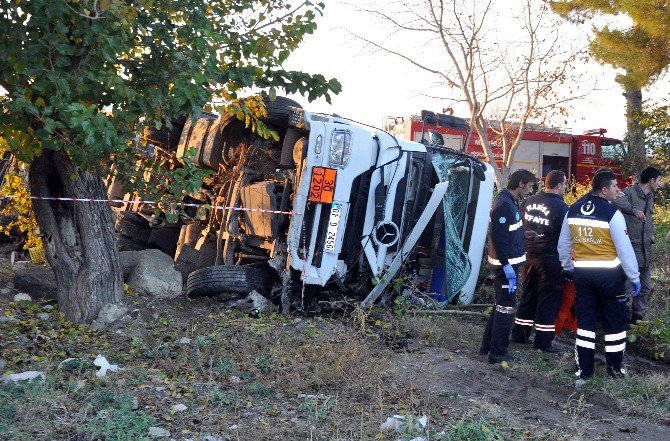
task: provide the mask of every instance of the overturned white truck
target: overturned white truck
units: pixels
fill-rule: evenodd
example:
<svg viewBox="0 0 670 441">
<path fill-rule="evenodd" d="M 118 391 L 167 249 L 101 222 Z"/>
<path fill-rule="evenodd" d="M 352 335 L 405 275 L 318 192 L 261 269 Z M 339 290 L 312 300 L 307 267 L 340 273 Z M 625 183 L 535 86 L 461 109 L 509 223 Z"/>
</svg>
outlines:
<svg viewBox="0 0 670 441">
<path fill-rule="evenodd" d="M 148 151 L 178 160 L 189 149 L 195 149 L 196 164 L 214 171 L 194 200 L 217 207 L 198 219 L 185 218 L 177 225 L 168 225 L 136 204 L 127 204 L 118 225 L 120 249 L 156 246 L 173 253 L 178 267 L 187 277 L 186 290 L 189 297 L 230 293 L 245 294 L 254 289 L 280 302 L 283 310 L 311 307 L 316 301 L 356 297 L 368 308 L 382 293 L 409 287 L 426 292 L 443 301 L 472 301 L 483 251 L 493 190 L 493 174 L 490 166 L 473 157 L 439 146 L 400 140 L 385 131 L 360 125 L 338 116 L 308 112 L 293 101 L 279 96 L 276 101 L 267 101 L 268 115 L 266 122 L 280 134 L 279 141 L 261 139 L 232 116 L 190 118 L 171 132 L 147 132 Z M 171 227 L 176 245 L 166 247 L 163 239 Z"/>
</svg>

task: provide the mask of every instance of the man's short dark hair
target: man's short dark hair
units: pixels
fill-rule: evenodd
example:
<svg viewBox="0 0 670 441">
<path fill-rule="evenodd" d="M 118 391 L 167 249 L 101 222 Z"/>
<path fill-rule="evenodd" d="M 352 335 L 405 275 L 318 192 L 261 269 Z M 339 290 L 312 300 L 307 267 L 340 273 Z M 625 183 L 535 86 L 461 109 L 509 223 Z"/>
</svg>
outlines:
<svg viewBox="0 0 670 441">
<path fill-rule="evenodd" d="M 520 184 L 526 184 L 530 182 L 533 183 L 537 182 L 535 175 L 531 171 L 524 169 L 519 169 L 512 173 L 507 183 L 507 190 L 514 190 L 519 187 Z"/>
<path fill-rule="evenodd" d="M 617 179 L 616 175 L 613 171 L 609 170 L 603 170 L 598 172 L 593 176 L 592 183 L 592 190 L 594 193 L 602 190 L 602 188 L 610 186 L 612 181 Z"/>
<path fill-rule="evenodd" d="M 566 178 L 566 173 L 561 170 L 551 170 L 545 178 L 545 189 L 555 189 L 559 184 L 563 183 Z"/>
<path fill-rule="evenodd" d="M 604 172 L 614 172 L 612 168 L 608 167 L 599 167 L 595 172 L 595 174 L 598 174 Z"/>
<path fill-rule="evenodd" d="M 663 171 L 657 168 L 653 167 L 646 167 L 640 174 L 640 183 L 644 184 L 649 182 L 652 179 L 656 179 L 661 176 L 663 175 Z"/>
</svg>

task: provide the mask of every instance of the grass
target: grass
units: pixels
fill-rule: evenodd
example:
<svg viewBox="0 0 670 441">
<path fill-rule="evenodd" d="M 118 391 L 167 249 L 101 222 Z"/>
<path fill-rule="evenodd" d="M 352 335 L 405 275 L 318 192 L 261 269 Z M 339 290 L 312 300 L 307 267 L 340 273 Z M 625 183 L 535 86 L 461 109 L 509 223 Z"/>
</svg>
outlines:
<svg viewBox="0 0 670 441">
<path fill-rule="evenodd" d="M 43 370 L 47 381 L 28 384 L 0 386 L 0 438 L 9 440 L 36 439 L 146 439 L 150 425 L 169 429 L 174 438 L 197 438 L 209 434 L 237 439 L 412 439 L 422 435 L 431 440 L 490 439 L 557 439 L 561 437 L 514 418 L 510 410 L 482 400 L 470 403 L 465 411 L 455 407 L 459 397 L 421 387 L 422 366 L 404 370 L 391 348 L 403 350 L 412 345 L 476 354 L 485 322 L 480 318 L 444 316 L 394 315 L 387 311 L 356 311 L 344 319 L 285 317 L 273 314 L 252 318 L 201 301 L 162 305 L 155 311 L 147 309 L 141 298 L 129 295 L 129 301 L 142 310 L 144 321 L 130 324 L 122 335 L 71 325 L 55 310 L 46 321 L 36 316 L 44 310 L 36 303 L 0 301 L 0 314 L 17 319 L 0 323 L 0 357 L 7 364 L 2 373 Z M 670 379 L 663 373 L 636 374 L 619 382 L 598 376 L 587 388 L 607 395 L 622 409 L 653 419 L 665 419 L 670 411 Z M 527 373 L 555 385 L 572 387 L 574 368 L 572 353 L 557 358 L 524 350 L 522 362 L 511 364 L 510 373 Z M 649 320 L 660 320 L 659 329 L 667 329 L 670 317 L 669 275 L 670 246 L 658 240 L 654 278 L 656 292 L 649 309 Z M 381 433 L 380 424 L 396 413 L 411 419 L 428 415 L 428 427 L 410 425 L 395 433 Z M 98 379 L 91 362 L 99 354 L 126 369 Z M 567 407 L 574 414 L 574 433 L 580 433 L 579 398 Z M 657 223 L 657 236 L 662 239 L 670 228 L 670 215 Z M 81 359 L 59 369 L 59 363 L 68 357 Z M 175 403 L 188 406 L 182 413 L 169 410 Z M 640 338 L 641 343 L 653 341 L 654 335 Z M 191 343 L 179 343 L 185 336 Z"/>
<path fill-rule="evenodd" d="M 654 245 L 654 256 L 652 272 L 652 285 L 654 290 L 650 300 L 644 320 L 631 329 L 629 333 L 629 338 L 639 350 L 653 358 L 661 359 L 670 363 L 670 245 L 664 240 L 670 229 L 670 205 L 655 207 L 654 219 L 656 243 Z"/>
<path fill-rule="evenodd" d="M 137 440 L 148 438 L 148 427 L 156 426 L 170 430 L 172 438 L 198 438 L 210 434 L 245 439 L 395 439 L 422 434 L 435 439 L 461 439 L 458 434 L 471 433 L 512 435 L 512 427 L 499 422 L 492 426 L 489 409 L 483 408 L 466 416 L 452 411 L 444 415 L 433 391 L 417 386 L 422 374 L 420 368 L 409 373 L 398 368 L 390 342 L 416 334 L 426 345 L 442 345 L 456 338 L 458 347 L 466 347 L 479 328 L 454 320 L 433 320 L 423 317 L 354 314 L 348 319 L 294 318 L 271 314 L 253 318 L 209 305 L 162 305 L 163 309 L 147 315 L 148 320 L 128 326 L 123 334 L 92 330 L 67 323 L 57 311 L 51 312 L 49 321 L 35 318 L 42 310 L 39 305 L 0 301 L 0 312 L 19 321 L 0 323 L 0 345 L 6 365 L 3 374 L 28 370 L 43 370 L 47 381 L 0 387 L 0 438 L 10 440 L 82 439 Z M 430 415 L 428 429 L 406 428 L 395 434 L 382 434 L 380 424 L 395 413 L 417 418 L 421 415 Z M 92 361 L 98 353 L 124 369 L 98 379 Z M 170 408 L 181 403 L 188 408 L 178 413 Z M 59 367 L 64 358 L 78 359 Z M 243 433 L 229 428 L 238 426 Z M 179 342 L 186 336 L 191 342 Z M 162 322 L 154 317 L 169 318 Z"/>
</svg>

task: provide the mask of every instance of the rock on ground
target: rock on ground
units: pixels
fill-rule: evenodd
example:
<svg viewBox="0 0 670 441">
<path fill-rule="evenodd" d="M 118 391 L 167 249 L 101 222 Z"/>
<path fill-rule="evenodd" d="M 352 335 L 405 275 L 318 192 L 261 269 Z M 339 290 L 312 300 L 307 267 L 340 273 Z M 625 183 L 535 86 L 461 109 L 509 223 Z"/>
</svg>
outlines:
<svg viewBox="0 0 670 441">
<path fill-rule="evenodd" d="M 153 438 L 163 438 L 170 437 L 170 433 L 168 430 L 158 427 L 150 427 L 149 430 L 149 435 Z"/>
<path fill-rule="evenodd" d="M 137 263 L 130 272 L 127 282 L 130 289 L 139 294 L 164 299 L 170 299 L 178 297 L 181 293 L 182 287 L 182 274 L 174 269 L 174 262 L 170 256 L 159 250 L 146 250 L 138 251 L 139 255 Z M 128 263 L 136 257 L 128 257 Z"/>
<path fill-rule="evenodd" d="M 25 293 L 17 293 L 13 298 L 13 299 L 15 302 L 22 301 L 32 301 L 32 297 L 29 295 Z"/>
<path fill-rule="evenodd" d="M 116 304 L 106 304 L 100 311 L 97 318 L 91 323 L 91 328 L 97 330 L 104 329 L 108 325 L 120 319 L 128 312 L 128 308 L 122 305 Z"/>
<path fill-rule="evenodd" d="M 25 292 L 37 298 L 57 299 L 57 288 L 55 276 L 53 271 L 50 267 L 34 264 L 29 261 L 18 261 L 13 264 L 12 269 L 15 273 L 13 283 L 15 289 Z"/>
<path fill-rule="evenodd" d="M 140 251 L 119 251 L 119 259 L 123 274 L 124 281 L 127 281 L 132 271 L 139 262 L 143 253 L 151 250 L 144 250 Z"/>
</svg>

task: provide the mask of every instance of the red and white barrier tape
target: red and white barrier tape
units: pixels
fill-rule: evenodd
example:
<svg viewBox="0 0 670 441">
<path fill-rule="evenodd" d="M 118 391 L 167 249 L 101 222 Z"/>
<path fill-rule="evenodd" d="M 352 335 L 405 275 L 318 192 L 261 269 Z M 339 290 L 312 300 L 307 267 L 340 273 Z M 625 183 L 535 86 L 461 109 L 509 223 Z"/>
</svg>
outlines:
<svg viewBox="0 0 670 441">
<path fill-rule="evenodd" d="M 35 200 L 60 201 L 94 203 L 120 203 L 137 204 L 158 205 L 158 201 L 143 200 L 129 201 L 118 199 L 105 199 L 83 198 L 51 197 L 44 197 L 30 196 L 28 197 L 12 195 L 0 195 L 0 199 L 28 199 Z M 187 203 L 174 203 L 172 207 L 191 207 L 221 210 L 226 210 L 252 212 L 259 212 L 275 214 L 286 214 L 286 215 L 301 214 L 296 212 L 260 209 L 237 207 L 215 206 L 210 206 L 205 204 Z"/>
</svg>

